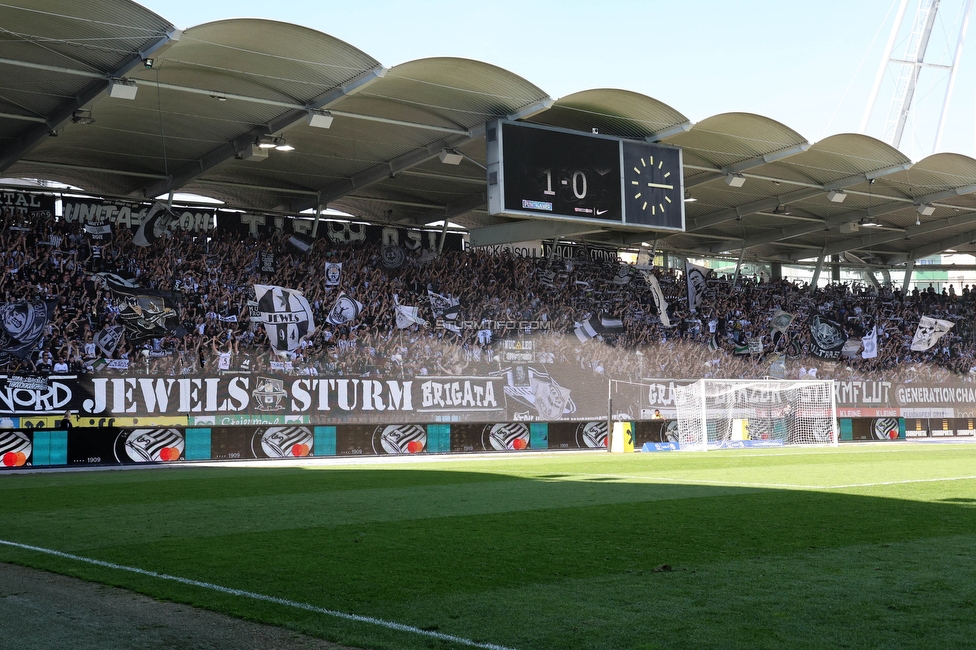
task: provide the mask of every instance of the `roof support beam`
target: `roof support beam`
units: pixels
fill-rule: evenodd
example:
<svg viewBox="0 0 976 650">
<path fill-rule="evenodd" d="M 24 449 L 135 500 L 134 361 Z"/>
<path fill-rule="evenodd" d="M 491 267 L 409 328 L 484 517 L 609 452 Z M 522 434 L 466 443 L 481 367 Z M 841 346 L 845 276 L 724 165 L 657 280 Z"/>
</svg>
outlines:
<svg viewBox="0 0 976 650">
<path fill-rule="evenodd" d="M 143 62 L 145 58 L 158 53 L 163 47 L 180 39 L 181 32 L 174 28 L 139 52 L 133 52 L 113 71 L 106 73 L 98 73 L 84 72 L 68 68 L 56 69 L 55 71 L 68 74 L 80 74 L 93 80 L 75 96 L 62 104 L 45 118 L 45 122 L 27 130 L 18 137 L 15 143 L 5 149 L 0 156 L 0 172 L 7 169 L 48 138 L 52 132 L 67 122 L 74 112 L 92 101 L 109 88 L 110 79 L 121 77 Z M 1 63 L 12 65 L 22 65 L 26 62 L 0 58 Z M 42 67 L 35 64 L 28 67 Z"/>
<path fill-rule="evenodd" d="M 389 161 L 380 163 L 359 172 L 349 178 L 338 181 L 321 189 L 317 203 L 328 204 L 354 191 L 388 178 L 405 170 L 428 161 L 438 156 L 443 148 L 453 148 L 469 141 L 471 137 L 452 135 L 406 153 Z M 289 203 L 284 209 L 297 212 L 313 207 L 316 202 L 300 200 Z M 481 134 L 484 130 L 484 125 L 471 131 Z"/>
<path fill-rule="evenodd" d="M 669 127 L 668 127 L 645 137 L 645 140 L 650 143 L 655 143 L 660 142 L 670 137 L 689 131 L 692 127 L 691 121 L 686 121 Z"/>
<path fill-rule="evenodd" d="M 180 168 L 170 178 L 139 190 L 135 193 L 147 198 L 152 198 L 184 186 L 190 181 L 222 163 L 233 158 L 255 142 L 261 136 L 281 131 L 305 119 L 309 109 L 322 109 L 348 95 L 356 93 L 386 74 L 386 68 L 377 67 L 360 74 L 343 84 L 317 97 L 306 105 L 299 108 L 293 107 L 267 124 L 256 127 Z"/>
<path fill-rule="evenodd" d="M 151 179 L 162 179 L 166 177 L 159 174 L 153 174 L 138 172 L 121 169 L 112 169 L 82 165 L 29 160 L 21 160 L 22 164 L 42 167 L 46 167 L 87 172 L 104 173 L 114 175 Z"/>
<path fill-rule="evenodd" d="M 875 217 L 905 209 L 910 200 L 903 200 L 872 207 L 867 210 L 853 211 L 829 218 L 820 223 L 795 225 L 759 235 L 742 241 L 743 247 L 747 248 L 759 245 L 780 242 L 785 239 L 797 237 L 838 226 L 842 224 L 861 220 L 866 217 Z M 824 186 L 824 190 L 839 190 L 861 182 L 866 178 L 872 180 L 886 174 L 895 173 L 904 169 L 903 164 L 888 169 L 848 178 Z M 931 203 L 940 200 L 969 193 L 976 192 L 976 184 L 930 194 L 914 199 L 914 204 Z"/>
<path fill-rule="evenodd" d="M 449 204 L 440 210 L 432 210 L 417 214 L 407 215 L 398 219 L 395 223 L 407 226 L 426 226 L 430 224 L 444 220 L 448 221 L 456 217 L 478 209 L 479 205 L 469 206 L 460 204 L 466 204 L 470 201 L 482 205 L 486 204 L 486 199 L 482 199 L 480 195 L 471 195 L 473 196 L 464 198 L 453 204 Z"/>
<path fill-rule="evenodd" d="M 577 236 L 597 232 L 602 232 L 604 228 L 586 224 L 567 222 L 553 222 L 542 220 L 525 220 L 517 222 L 491 226 L 470 231 L 469 236 L 469 242 L 472 247 L 480 247 L 528 241 L 545 238 Z"/>
<path fill-rule="evenodd" d="M 889 262 L 891 264 L 898 264 L 912 260 L 922 259 L 929 256 L 937 254 L 951 248 L 976 241 L 976 233 L 972 231 L 966 233 L 958 234 L 928 245 L 918 247 L 914 249 L 907 254 L 900 254 L 893 256 Z"/>
<path fill-rule="evenodd" d="M 0 118 L 7 119 L 33 122 L 43 124 L 47 124 L 47 118 L 35 116 L 2 112 L 0 112 Z"/>
<path fill-rule="evenodd" d="M 451 135 L 404 154 L 386 162 L 380 163 L 359 172 L 351 177 L 332 184 L 320 190 L 318 203 L 325 204 L 337 200 L 355 190 L 380 181 L 430 160 L 439 155 L 442 149 L 458 147 L 484 135 L 487 124 L 483 123 L 467 130 L 464 134 Z M 292 211 L 298 212 L 313 206 L 306 205 L 302 202 L 294 202 L 285 207 Z M 536 103 L 535 108 L 541 111 L 549 98 Z M 511 119 L 523 113 L 526 109 L 504 117 Z"/>
<path fill-rule="evenodd" d="M 865 248 L 903 239 L 909 239 L 913 236 L 933 233 L 944 229 L 976 224 L 976 213 L 971 212 L 946 219 L 906 228 L 902 230 L 888 230 L 871 234 L 858 238 L 830 244 L 823 249 L 830 255 Z M 807 254 L 795 259 L 800 259 L 811 256 Z M 972 233 L 968 233 L 968 237 L 973 238 Z M 939 251 L 932 251 L 931 255 Z M 970 241 L 969 238 L 962 241 Z"/>
<path fill-rule="evenodd" d="M 741 245 L 745 248 L 779 242 L 819 231 L 826 230 L 848 223 L 859 221 L 867 217 L 875 217 L 906 208 L 905 204 L 895 203 L 864 210 L 852 211 L 831 217 L 819 223 L 806 223 L 794 225 L 765 233 L 743 240 Z"/>
<path fill-rule="evenodd" d="M 744 171 L 761 165 L 778 161 L 798 154 L 807 151 L 812 144 L 805 142 L 794 146 L 733 164 L 723 169 L 724 173 L 739 173 Z"/>
<path fill-rule="evenodd" d="M 811 198 L 823 193 L 818 189 L 802 189 L 791 193 L 751 202 L 738 207 L 720 211 L 686 221 L 686 227 L 690 230 L 697 230 L 729 221 L 738 220 L 745 216 L 774 209 L 781 206 Z"/>
<path fill-rule="evenodd" d="M 514 121 L 526 119 L 543 112 L 549 109 L 555 102 L 552 98 L 546 97 L 544 99 L 530 103 L 530 104 L 507 116 L 508 120 Z"/>
<path fill-rule="evenodd" d="M 710 170 L 706 173 L 685 182 L 685 189 L 731 174 L 740 173 L 744 171 L 761 165 L 770 163 L 790 157 L 806 151 L 810 148 L 811 143 L 805 142 L 798 145 L 774 152 L 742 161 L 716 170 Z"/>
<path fill-rule="evenodd" d="M 414 225 L 425 225 L 443 220 L 448 221 L 452 219 L 484 207 L 487 203 L 486 193 L 482 193 L 470 195 L 450 203 L 440 210 L 434 210 L 420 215 L 416 215 L 399 220 L 398 223 L 402 223 Z"/>
</svg>

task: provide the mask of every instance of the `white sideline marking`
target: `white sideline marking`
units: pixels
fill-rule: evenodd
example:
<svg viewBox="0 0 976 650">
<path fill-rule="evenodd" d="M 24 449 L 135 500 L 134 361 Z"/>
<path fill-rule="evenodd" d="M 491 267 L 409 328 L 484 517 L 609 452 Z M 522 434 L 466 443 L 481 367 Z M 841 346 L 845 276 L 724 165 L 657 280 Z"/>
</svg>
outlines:
<svg viewBox="0 0 976 650">
<path fill-rule="evenodd" d="M 340 612 L 304 603 L 194 580 L 84 557 L 59 551 L 0 539 L 0 544 L 17 548 L 46 554 L 112 569 L 120 570 L 197 587 L 208 589 L 222 593 L 295 608 L 347 620 L 371 624 L 399 631 L 406 632 L 486 650 L 515 650 L 507 647 L 488 643 L 482 643 L 456 636 L 425 630 L 407 625 L 366 616 Z"/>
<path fill-rule="evenodd" d="M 614 478 L 622 480 L 637 480 L 648 483 L 652 483 L 657 481 L 679 483 L 690 485 L 704 484 L 734 487 L 780 488 L 829 490 L 907 484 L 952 481 L 976 480 L 976 476 L 946 477 L 901 480 L 840 485 L 816 485 L 769 483 L 743 482 L 702 479 L 680 478 L 656 476 L 643 476 L 612 474 L 578 474 L 577 476 L 604 478 Z"/>
<path fill-rule="evenodd" d="M 895 481 L 880 482 L 857 484 L 828 486 L 824 489 L 841 489 L 857 487 L 863 487 L 880 486 L 904 484 L 934 482 L 952 481 L 975 480 L 976 476 L 964 476 L 960 477 L 947 477 L 923 479 L 911 479 Z"/>
</svg>

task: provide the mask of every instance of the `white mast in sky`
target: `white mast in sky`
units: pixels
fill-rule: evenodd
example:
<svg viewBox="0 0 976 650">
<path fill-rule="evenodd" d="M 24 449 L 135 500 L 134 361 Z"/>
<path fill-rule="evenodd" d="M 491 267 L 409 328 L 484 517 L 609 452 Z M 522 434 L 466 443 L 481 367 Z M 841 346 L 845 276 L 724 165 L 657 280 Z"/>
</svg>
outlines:
<svg viewBox="0 0 976 650">
<path fill-rule="evenodd" d="M 917 0 L 917 9 L 907 38 L 901 33 L 910 0 L 901 1 L 861 123 L 860 132 L 866 133 L 881 89 L 889 71 L 897 71 L 889 109 L 880 138 L 895 147 L 900 148 L 906 128 L 910 123 L 910 116 L 917 116 L 920 78 L 924 69 L 937 73 L 930 91 L 945 82 L 945 89 L 931 150 L 924 153 L 930 153 L 939 150 L 967 29 L 974 0 L 966 0 L 952 30 L 943 29 L 935 30 L 939 34 L 945 34 L 946 42 L 942 52 L 928 53 L 942 0 Z M 948 40 L 953 32 L 957 34 L 955 47 L 948 62 L 934 60 L 948 56 Z M 913 134 L 917 140 L 926 129 L 920 129 Z M 897 48 L 901 54 L 894 54 Z"/>
</svg>

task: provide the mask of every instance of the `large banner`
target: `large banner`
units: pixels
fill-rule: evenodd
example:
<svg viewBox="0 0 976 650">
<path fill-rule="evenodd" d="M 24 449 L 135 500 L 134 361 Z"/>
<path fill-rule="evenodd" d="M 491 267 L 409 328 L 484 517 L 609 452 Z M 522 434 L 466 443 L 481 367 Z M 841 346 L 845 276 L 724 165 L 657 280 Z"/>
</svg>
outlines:
<svg viewBox="0 0 976 650">
<path fill-rule="evenodd" d="M 441 247 L 442 229 L 427 230 L 336 221 L 321 219 L 316 227 L 314 218 L 299 218 L 233 213 L 221 213 L 219 228 L 236 232 L 240 236 L 268 236 L 278 233 L 301 236 L 310 240 L 314 239 L 325 240 L 331 245 L 342 245 L 362 243 L 378 243 L 385 247 L 407 251 L 438 251 Z M 460 251 L 463 247 L 463 236 L 455 232 L 448 232 L 442 249 L 448 251 Z M 384 264 L 390 269 L 399 265 L 394 260 Z"/>
<path fill-rule="evenodd" d="M 45 218 L 53 217 L 55 213 L 55 196 L 46 194 L 38 194 L 5 189 L 0 191 L 0 218 L 6 219 L 12 217 L 18 221 L 32 222 Z"/>
<path fill-rule="evenodd" d="M 136 203 L 121 201 L 64 197 L 62 201 L 62 217 L 66 223 L 93 224 L 113 224 L 135 229 L 146 224 L 141 230 L 137 231 L 145 241 L 140 240 L 142 245 L 146 245 L 169 229 L 200 232 L 214 230 L 216 210 L 212 209 L 174 207 L 172 210 L 161 208 L 161 204 L 145 203 Z"/>
<path fill-rule="evenodd" d="M 676 416 L 674 390 L 688 381 L 646 379 L 640 382 L 612 381 L 608 404 L 607 380 L 572 364 L 518 364 L 499 370 L 484 364 L 479 372 L 462 376 L 415 376 L 376 378 L 301 376 L 273 373 L 232 373 L 182 377 L 126 374 L 46 377 L 0 376 L 0 429 L 17 428 L 12 422 L 24 421 L 23 427 L 48 427 L 68 409 L 76 416 L 78 426 L 91 427 L 287 425 L 353 423 L 378 424 L 461 422 L 604 422 L 611 407 L 614 419 L 630 421 L 652 420 L 655 409 L 670 420 Z M 834 383 L 839 418 L 971 418 L 976 416 L 976 383 L 931 384 L 872 381 L 839 381 Z"/>
</svg>

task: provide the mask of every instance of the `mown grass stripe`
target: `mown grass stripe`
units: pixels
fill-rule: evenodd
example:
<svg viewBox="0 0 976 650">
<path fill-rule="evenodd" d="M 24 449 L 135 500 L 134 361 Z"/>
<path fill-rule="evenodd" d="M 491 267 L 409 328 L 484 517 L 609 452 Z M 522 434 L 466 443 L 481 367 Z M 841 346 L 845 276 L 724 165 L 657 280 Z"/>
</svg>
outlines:
<svg viewBox="0 0 976 650">
<path fill-rule="evenodd" d="M 686 477 L 682 478 L 647 475 L 603 474 L 591 474 L 576 474 L 583 478 L 606 478 L 629 482 L 635 482 L 652 484 L 656 482 L 665 482 L 692 485 L 717 485 L 733 487 L 764 488 L 814 490 L 831 490 L 909 484 L 976 480 L 976 475 L 953 477 L 940 477 L 846 484 L 840 485 L 820 485 L 753 482 L 745 482 L 729 480 L 717 480 L 693 478 Z"/>
<path fill-rule="evenodd" d="M 345 613 L 295 601 L 219 585 L 127 566 L 40 547 L 0 539 L 0 545 L 41 553 L 106 568 L 128 572 L 210 590 L 229 595 L 290 607 L 346 620 L 370 624 L 398 631 L 405 632 L 485 650 L 515 650 L 509 647 L 488 643 L 482 643 L 456 636 L 418 628 L 403 624 L 361 615 Z"/>
</svg>

